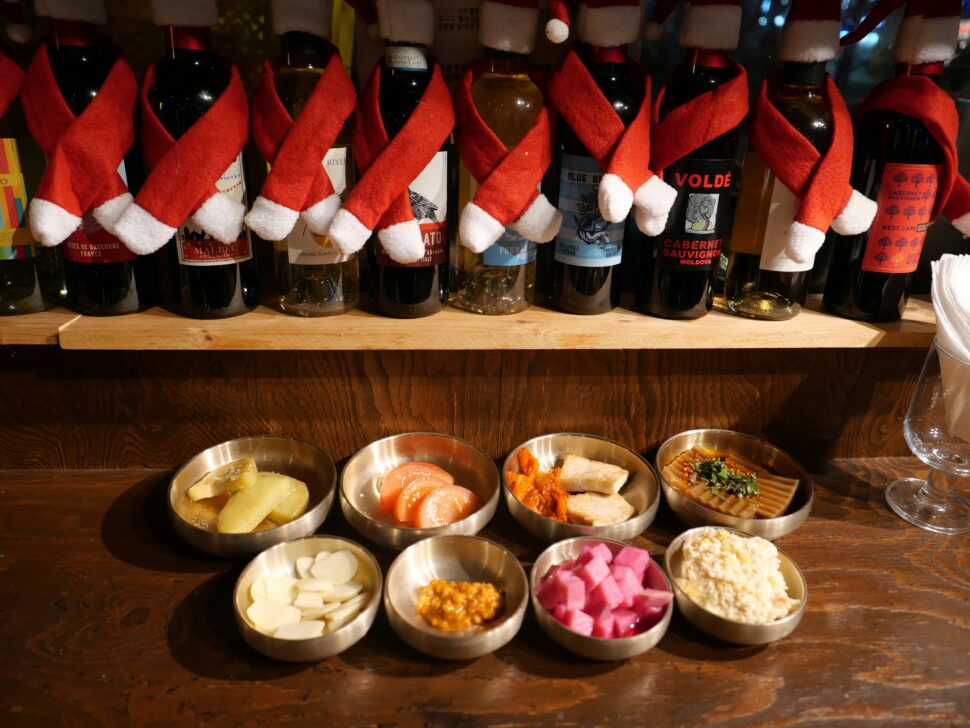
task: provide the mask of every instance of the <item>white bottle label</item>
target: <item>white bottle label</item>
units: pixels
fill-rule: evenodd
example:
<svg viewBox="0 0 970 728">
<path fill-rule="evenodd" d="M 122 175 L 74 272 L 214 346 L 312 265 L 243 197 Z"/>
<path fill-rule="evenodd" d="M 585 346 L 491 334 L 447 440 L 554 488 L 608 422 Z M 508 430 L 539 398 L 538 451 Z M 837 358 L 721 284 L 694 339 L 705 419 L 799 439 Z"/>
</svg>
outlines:
<svg viewBox="0 0 970 728">
<path fill-rule="evenodd" d="M 427 58 L 424 51 L 417 48 L 405 46 L 393 46 L 389 45 L 386 50 L 385 57 L 385 64 L 388 68 L 392 68 L 397 70 L 428 71 L 428 66 Z"/>
<path fill-rule="evenodd" d="M 313 234 L 306 223 L 301 218 L 293 231 L 286 239 L 289 263 L 296 265 L 327 265 L 343 263 L 350 260 L 352 256 L 346 256 L 330 242 L 329 238 Z M 344 198 L 347 186 L 350 151 L 348 147 L 338 147 L 330 150 L 325 157 L 323 163 L 336 193 Z"/>
<path fill-rule="evenodd" d="M 795 195 L 778 179 L 774 179 L 769 214 L 765 231 L 764 243 L 760 261 L 760 270 L 784 273 L 810 271 L 815 262 L 798 263 L 789 258 L 785 252 L 787 244 L 787 233 L 794 220 L 799 207 L 799 202 Z"/>
</svg>

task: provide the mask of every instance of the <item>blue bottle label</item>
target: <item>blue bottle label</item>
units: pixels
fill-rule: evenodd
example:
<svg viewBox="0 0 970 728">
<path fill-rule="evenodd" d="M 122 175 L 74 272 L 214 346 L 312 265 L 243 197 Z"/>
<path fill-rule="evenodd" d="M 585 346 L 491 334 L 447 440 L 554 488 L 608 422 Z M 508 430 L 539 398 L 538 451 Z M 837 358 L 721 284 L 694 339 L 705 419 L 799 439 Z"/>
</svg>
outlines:
<svg viewBox="0 0 970 728">
<path fill-rule="evenodd" d="M 564 154 L 562 160 L 560 195 L 560 208 L 564 218 L 562 227 L 555 243 L 555 260 L 562 263 L 582 267 L 605 267 L 619 265 L 621 261 L 625 223 L 607 223 L 600 213 L 598 202 L 598 186 L 604 172 L 594 158 Z"/>
<path fill-rule="evenodd" d="M 505 232 L 494 245 L 484 251 L 483 256 L 483 265 L 497 267 L 510 267 L 523 265 L 533 262 L 536 257 L 536 243 L 528 240 L 508 227 Z"/>
</svg>

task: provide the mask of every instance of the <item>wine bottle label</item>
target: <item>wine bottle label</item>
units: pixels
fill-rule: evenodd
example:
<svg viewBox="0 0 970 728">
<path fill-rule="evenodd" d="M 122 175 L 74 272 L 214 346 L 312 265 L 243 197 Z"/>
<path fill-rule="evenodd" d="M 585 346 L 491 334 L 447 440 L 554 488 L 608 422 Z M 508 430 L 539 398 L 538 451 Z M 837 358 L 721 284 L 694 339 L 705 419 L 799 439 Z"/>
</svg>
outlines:
<svg viewBox="0 0 970 728">
<path fill-rule="evenodd" d="M 799 209 L 799 201 L 789 188 L 772 175 L 772 194 L 764 236 L 763 247 L 759 266 L 761 270 L 784 273 L 810 271 L 814 265 L 814 258 L 804 263 L 797 263 L 786 255 L 787 234 Z"/>
<path fill-rule="evenodd" d="M 386 50 L 385 57 L 385 64 L 387 68 L 392 68 L 397 70 L 416 71 L 428 71 L 428 66 L 427 57 L 422 49 L 405 46 L 391 46 L 389 45 Z"/>
<path fill-rule="evenodd" d="M 562 160 L 559 207 L 563 215 L 563 224 L 555 242 L 554 259 L 559 262 L 580 267 L 605 267 L 618 265 L 621 261 L 625 227 L 623 223 L 609 223 L 601 216 L 598 200 L 598 187 L 604 171 L 595 160 L 589 157 L 564 154 Z"/>
<path fill-rule="evenodd" d="M 350 260 L 352 256 L 346 256 L 324 236 L 315 235 L 301 218 L 292 232 L 283 243 L 288 253 L 289 263 L 295 265 L 308 265 L 312 266 L 338 264 Z M 350 157 L 349 147 L 332 148 L 326 155 L 323 163 L 336 193 L 343 198 L 348 185 L 348 165 Z"/>
<path fill-rule="evenodd" d="M 512 267 L 529 264 L 536 259 L 536 243 L 528 240 L 508 227 L 498 241 L 483 253 L 483 262 L 485 266 L 502 267 Z"/>
<path fill-rule="evenodd" d="M 249 230 L 243 227 L 238 240 L 227 244 L 214 239 L 202 230 L 203 229 L 188 219 L 177 229 L 175 237 L 179 261 L 182 265 L 195 266 L 211 266 L 250 260 L 253 256 Z M 219 191 L 235 201 L 246 204 L 246 190 L 241 153 L 218 180 L 216 186 Z"/>
<path fill-rule="evenodd" d="M 932 218 L 939 182 L 937 168 L 932 165 L 923 165 L 887 163 L 884 170 L 877 200 L 878 212 L 870 231 L 862 266 L 863 271 L 894 274 L 909 274 L 917 269 L 922 249 Z"/>
<path fill-rule="evenodd" d="M 62 253 L 65 260 L 76 263 L 93 263 L 98 264 L 134 261 L 138 256 L 132 252 L 117 238 L 103 228 L 89 211 L 82 216 L 81 225 L 69 235 L 62 245 Z M 126 167 L 123 160 L 118 169 L 118 173 L 127 185 Z"/>
<path fill-rule="evenodd" d="M 667 228 L 660 237 L 659 264 L 668 267 L 693 270 L 711 270 L 719 259 L 725 234 L 731 227 L 730 196 L 735 164 L 734 160 L 707 160 L 685 159 L 671 166 L 665 174 L 665 181 L 679 192 L 669 217 Z"/>
<path fill-rule="evenodd" d="M 2 227 L 0 227 L 0 261 L 31 258 L 34 254 L 34 240 L 26 224 L 27 194 L 16 140 L 11 138 L 0 139 L 0 214 L 2 214 Z"/>
<path fill-rule="evenodd" d="M 447 180 L 447 152 L 439 151 L 409 187 L 410 201 L 414 215 L 420 226 L 425 246 L 425 257 L 418 261 L 408 264 L 400 264 L 391 259 L 378 241 L 376 248 L 377 264 L 400 267 L 419 267 L 444 264 L 447 260 L 448 237 L 447 232 L 447 201 L 448 197 Z"/>
</svg>

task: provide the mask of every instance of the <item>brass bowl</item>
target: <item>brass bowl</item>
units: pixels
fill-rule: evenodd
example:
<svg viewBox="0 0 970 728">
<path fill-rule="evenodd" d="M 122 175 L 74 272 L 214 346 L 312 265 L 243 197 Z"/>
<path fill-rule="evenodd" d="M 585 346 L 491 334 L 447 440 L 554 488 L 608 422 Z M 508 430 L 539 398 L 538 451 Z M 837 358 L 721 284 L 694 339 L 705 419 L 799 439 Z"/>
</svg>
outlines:
<svg viewBox="0 0 970 728">
<path fill-rule="evenodd" d="M 814 487 L 812 478 L 802 466 L 785 452 L 764 440 L 745 434 L 721 429 L 698 429 L 681 433 L 668 439 L 660 447 L 654 460 L 666 501 L 677 516 L 689 526 L 717 525 L 735 529 L 770 540 L 775 540 L 796 531 L 807 519 L 813 503 Z M 798 487 L 786 514 L 772 519 L 747 519 L 720 513 L 690 499 L 665 480 L 662 468 L 683 452 L 695 446 L 711 451 L 731 452 L 760 464 L 774 473 L 786 477 L 799 479 Z"/>
<path fill-rule="evenodd" d="M 406 643 L 421 652 L 437 658 L 455 660 L 470 660 L 497 650 L 511 640 L 520 629 L 528 600 L 528 584 L 524 570 L 513 554 L 506 549 L 488 540 L 476 536 L 444 535 L 425 539 L 410 546 L 395 559 L 387 574 L 384 605 L 393 629 Z M 426 622 L 416 611 L 416 605 L 421 589 L 434 579 L 491 583 L 504 592 L 505 612 L 495 620 L 479 628 L 450 632 L 440 631 Z"/>
<path fill-rule="evenodd" d="M 175 473 L 168 490 L 168 506 L 170 518 L 177 533 L 190 544 L 201 550 L 214 555 L 226 557 L 247 556 L 264 550 L 274 545 L 314 533 L 324 521 L 333 503 L 336 480 L 336 470 L 332 459 L 318 447 L 306 442 L 284 437 L 260 436 L 231 440 L 209 448 L 193 457 Z M 244 457 L 253 457 L 259 470 L 277 472 L 302 480 L 308 487 L 310 498 L 306 513 L 292 522 L 272 529 L 244 534 L 224 534 L 197 526 L 183 519 L 176 510 L 176 504 L 189 488 L 205 474 L 222 465 Z"/>
<path fill-rule="evenodd" d="M 650 464 L 632 449 L 611 440 L 594 435 L 571 433 L 557 433 L 534 438 L 514 448 L 505 461 L 502 472 L 503 492 L 508 507 L 514 518 L 531 533 L 541 539 L 551 542 L 578 537 L 587 537 L 628 541 L 645 531 L 655 518 L 660 502 L 660 491 L 657 478 Z M 630 471 L 630 476 L 619 493 L 637 510 L 635 515 L 622 523 L 597 527 L 560 522 L 539 514 L 525 505 L 515 497 L 505 478 L 506 471 L 520 472 L 516 456 L 519 448 L 526 448 L 538 459 L 543 470 L 551 470 L 558 460 L 567 453 L 572 453 L 591 459 L 616 465 Z"/>
<path fill-rule="evenodd" d="M 431 433 L 412 433 L 394 436 L 375 441 L 356 453 L 345 466 L 340 478 L 340 502 L 342 510 L 349 523 L 368 540 L 391 549 L 401 550 L 420 540 L 434 536 L 449 534 L 475 535 L 493 518 L 498 503 L 499 475 L 493 460 L 479 448 L 457 437 Z M 410 461 L 426 461 L 443 468 L 455 476 L 455 482 L 476 493 L 480 504 L 478 510 L 458 522 L 441 527 L 422 529 L 393 525 L 380 511 L 380 481 L 386 473 L 398 465 Z"/>
<path fill-rule="evenodd" d="M 554 618 L 542 605 L 536 595 L 536 589 L 543 576 L 553 567 L 565 561 L 577 558 L 586 544 L 605 543 L 615 555 L 627 544 L 600 538 L 585 538 L 581 537 L 555 543 L 546 549 L 535 562 L 531 570 L 529 583 L 532 605 L 541 628 L 550 637 L 561 646 L 588 659 L 607 661 L 625 660 L 645 652 L 657 645 L 668 629 L 673 614 L 673 602 L 669 605 L 658 623 L 644 632 L 629 637 L 610 639 L 582 635 L 571 630 Z M 672 591 L 670 583 L 658 564 L 654 562 L 645 576 L 645 587 L 661 590 Z"/>
<path fill-rule="evenodd" d="M 682 548 L 684 540 L 698 529 L 691 529 L 681 534 L 672 541 L 665 554 L 664 565 L 671 582 L 679 611 L 696 627 L 709 635 L 726 642 L 743 645 L 763 645 L 782 639 L 794 631 L 801 621 L 807 605 L 808 589 L 805 577 L 793 560 L 782 550 L 778 548 L 781 572 L 786 582 L 789 597 L 800 601 L 796 611 L 786 617 L 767 624 L 752 624 L 733 621 L 713 613 L 696 603 L 683 591 L 678 582 L 682 575 Z M 745 537 L 752 537 L 748 533 L 735 529 L 723 528 Z"/>
<path fill-rule="evenodd" d="M 342 652 L 364 637 L 374 622 L 381 601 L 382 579 L 380 567 L 371 553 L 357 543 L 338 537 L 316 537 L 304 538 L 279 544 L 261 553 L 246 567 L 236 582 L 233 599 L 236 621 L 245 641 L 257 651 L 274 659 L 292 662 L 318 661 Z M 249 589 L 257 578 L 273 575 L 293 575 L 297 558 L 314 556 L 321 550 L 333 551 L 342 549 L 350 550 L 358 558 L 359 568 L 356 578 L 371 592 L 371 597 L 359 615 L 332 633 L 316 638 L 300 640 L 281 639 L 259 632 L 247 619 L 245 614 L 252 602 Z"/>
</svg>

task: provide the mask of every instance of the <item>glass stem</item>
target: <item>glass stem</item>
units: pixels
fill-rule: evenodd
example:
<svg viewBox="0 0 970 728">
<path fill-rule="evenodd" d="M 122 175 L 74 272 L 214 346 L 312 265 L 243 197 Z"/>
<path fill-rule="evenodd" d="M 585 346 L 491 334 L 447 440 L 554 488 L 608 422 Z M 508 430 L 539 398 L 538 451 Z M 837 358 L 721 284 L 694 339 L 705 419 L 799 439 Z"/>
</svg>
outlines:
<svg viewBox="0 0 970 728">
<path fill-rule="evenodd" d="M 924 486 L 920 490 L 920 498 L 925 506 L 938 510 L 944 510 L 948 496 L 959 477 L 943 470 L 932 468 Z"/>
</svg>

